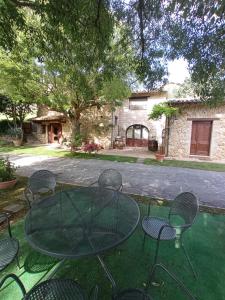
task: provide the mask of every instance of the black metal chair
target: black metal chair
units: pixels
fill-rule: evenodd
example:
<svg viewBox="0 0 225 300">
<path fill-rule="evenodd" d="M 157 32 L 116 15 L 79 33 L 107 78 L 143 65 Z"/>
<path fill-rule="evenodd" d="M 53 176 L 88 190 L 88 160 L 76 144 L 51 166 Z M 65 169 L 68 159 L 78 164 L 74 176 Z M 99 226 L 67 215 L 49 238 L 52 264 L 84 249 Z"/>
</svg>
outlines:
<svg viewBox="0 0 225 300">
<path fill-rule="evenodd" d="M 185 192 L 178 195 L 173 201 L 169 212 L 168 219 L 164 219 L 156 217 L 145 216 L 142 221 L 142 227 L 144 231 L 144 243 L 145 241 L 146 234 L 157 241 L 157 243 L 154 261 L 154 265 L 157 263 L 159 248 L 160 241 L 165 241 L 176 240 L 180 243 L 188 262 L 195 277 L 197 277 L 190 259 L 188 254 L 184 246 L 183 239 L 183 233 L 187 231 L 191 227 L 198 212 L 199 206 L 197 198 L 191 192 Z"/>
<path fill-rule="evenodd" d="M 117 191 L 121 191 L 122 189 L 122 176 L 117 170 L 113 169 L 105 169 L 100 175 L 97 182 L 98 182 L 98 186 L 104 188 L 108 188 L 113 189 Z"/>
<path fill-rule="evenodd" d="M 28 180 L 28 185 L 24 192 L 25 197 L 30 208 L 34 200 L 38 200 L 41 195 L 41 194 L 45 193 L 50 192 L 54 194 L 55 193 L 56 181 L 56 175 L 51 172 L 47 170 L 41 170 L 34 172 Z"/>
<path fill-rule="evenodd" d="M 19 286 L 22 292 L 24 300 L 80 300 L 84 300 L 88 299 L 85 291 L 74 281 L 70 279 L 51 279 L 44 281 L 39 284 L 34 286 L 29 292 L 26 292 L 25 288 L 23 284 L 19 278 L 14 274 L 9 274 L 3 278 L 3 279 L 0 283 L 0 289 L 8 278 L 13 278 Z M 96 286 L 94 290 L 93 288 L 89 300 L 97 300 L 97 293 L 98 291 Z"/>
<path fill-rule="evenodd" d="M 6 268 L 9 264 L 15 260 L 16 260 L 18 268 L 19 267 L 20 268 L 18 256 L 19 248 L 19 241 L 16 239 L 12 237 L 12 234 L 10 225 L 9 216 L 5 213 L 0 213 L 0 224 L 5 223 L 6 221 L 7 225 L 8 233 L 9 237 L 4 238 L 0 240 L 0 271 L 1 271 Z"/>
</svg>

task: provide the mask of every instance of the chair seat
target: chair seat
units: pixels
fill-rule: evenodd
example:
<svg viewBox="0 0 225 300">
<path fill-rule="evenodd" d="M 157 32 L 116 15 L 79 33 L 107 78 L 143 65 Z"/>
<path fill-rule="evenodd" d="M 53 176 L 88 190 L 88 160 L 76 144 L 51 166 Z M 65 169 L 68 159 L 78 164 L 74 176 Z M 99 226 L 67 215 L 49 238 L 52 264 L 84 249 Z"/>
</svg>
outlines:
<svg viewBox="0 0 225 300">
<path fill-rule="evenodd" d="M 12 238 L 7 238 L 0 240 L 0 271 L 6 268 L 15 258 L 18 252 L 19 248 L 19 243 L 16 239 Z"/>
<path fill-rule="evenodd" d="M 168 221 L 164 219 L 155 217 L 149 217 L 147 216 L 143 218 L 142 223 L 142 227 L 145 233 L 154 239 L 158 239 L 159 234 L 161 227 L 165 225 L 169 225 Z M 176 231 L 174 228 L 170 227 L 165 227 L 162 231 L 160 238 L 160 240 L 172 240 L 176 238 Z"/>
<path fill-rule="evenodd" d="M 26 300 L 82 300 L 86 299 L 86 297 L 82 289 L 77 283 L 70 279 L 52 279 L 45 281 L 34 287 L 26 294 L 25 299 Z"/>
<path fill-rule="evenodd" d="M 115 300 L 152 300 L 152 298 L 143 291 L 139 289 L 127 289 L 118 293 L 114 299 Z"/>
</svg>

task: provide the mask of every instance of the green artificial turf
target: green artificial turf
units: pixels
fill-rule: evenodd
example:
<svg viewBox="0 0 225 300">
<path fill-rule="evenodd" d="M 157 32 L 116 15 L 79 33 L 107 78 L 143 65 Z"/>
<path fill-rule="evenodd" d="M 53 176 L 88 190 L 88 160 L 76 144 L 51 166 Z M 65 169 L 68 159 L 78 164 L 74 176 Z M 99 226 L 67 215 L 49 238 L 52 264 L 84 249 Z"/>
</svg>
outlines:
<svg viewBox="0 0 225 300">
<path fill-rule="evenodd" d="M 52 157 L 62 157 L 90 159 L 109 160 L 109 161 L 126 162 L 135 163 L 138 159 L 135 157 L 121 156 L 115 155 L 107 155 L 101 154 L 95 153 L 97 154 L 78 152 L 72 152 L 72 153 L 67 150 L 57 149 L 46 149 L 46 147 L 36 146 L 25 146 L 15 147 L 7 145 L 1 145 L 0 143 L 0 153 L 9 154 L 14 154 L 19 155 L 19 154 L 40 155 L 46 155 Z"/>
<path fill-rule="evenodd" d="M 225 287 L 224 283 L 225 273 L 225 236 L 224 232 L 225 216 L 205 213 L 200 213 L 192 229 L 187 232 L 184 240 L 195 268 L 198 274 L 198 280 L 194 279 L 181 249 L 175 247 L 175 242 L 161 242 L 160 247 L 160 260 L 183 281 L 186 285 L 199 299 L 210 300 L 221 300 L 225 299 Z M 140 224 L 134 234 L 125 242 L 113 250 L 104 254 L 104 259 L 106 264 L 111 271 L 117 283 L 119 288 L 137 287 L 142 288 L 146 286 L 148 276 L 150 267 L 153 262 L 154 253 L 156 242 L 146 237 L 144 250 L 142 246 L 143 238 L 143 234 Z M 38 253 L 31 249 L 24 237 L 24 223 L 22 219 L 13 225 L 13 233 L 20 241 L 20 260 L 23 267 L 18 271 L 15 264 L 11 264 L 8 268 L 1 273 L 1 278 L 10 272 L 18 274 L 28 290 L 35 284 L 46 277 L 47 272 L 51 270 L 55 264 L 56 260 Z M 88 257 L 76 260 L 68 260 L 55 276 L 61 278 L 71 278 L 78 281 L 88 292 L 97 283 L 100 291 L 99 300 L 109 300 L 111 293 L 111 287 L 96 257 Z M 155 300 L 178 300 L 187 299 L 166 274 L 159 271 L 156 279 L 163 280 L 164 284 L 160 287 L 150 287 L 149 291 Z M 21 299 L 21 294 L 15 284 L 9 281 L 5 286 L 0 293 L 0 299 L 5 300 L 17 300 Z M 151 215 L 167 216 L 168 207 L 163 207 L 151 206 Z M 139 202 L 142 216 L 146 214 L 147 210 L 147 205 Z"/>
<path fill-rule="evenodd" d="M 162 162 L 160 162 L 155 159 L 148 158 L 144 160 L 144 164 L 149 165 L 165 166 L 174 167 L 188 168 L 195 169 L 205 170 L 212 171 L 225 172 L 225 164 L 208 162 L 200 162 L 192 161 L 172 160 L 165 160 Z"/>
</svg>

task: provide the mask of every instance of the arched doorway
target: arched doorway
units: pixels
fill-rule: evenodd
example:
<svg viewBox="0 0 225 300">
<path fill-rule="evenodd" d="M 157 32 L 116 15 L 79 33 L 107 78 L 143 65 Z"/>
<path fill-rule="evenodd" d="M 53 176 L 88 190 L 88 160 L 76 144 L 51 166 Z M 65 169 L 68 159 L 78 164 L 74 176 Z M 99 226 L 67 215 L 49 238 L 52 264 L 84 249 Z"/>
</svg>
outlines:
<svg viewBox="0 0 225 300">
<path fill-rule="evenodd" d="M 126 145 L 132 147 L 146 147 L 148 146 L 149 132 L 148 128 L 142 125 L 138 124 L 134 124 L 134 125 L 129 126 L 126 131 Z"/>
</svg>

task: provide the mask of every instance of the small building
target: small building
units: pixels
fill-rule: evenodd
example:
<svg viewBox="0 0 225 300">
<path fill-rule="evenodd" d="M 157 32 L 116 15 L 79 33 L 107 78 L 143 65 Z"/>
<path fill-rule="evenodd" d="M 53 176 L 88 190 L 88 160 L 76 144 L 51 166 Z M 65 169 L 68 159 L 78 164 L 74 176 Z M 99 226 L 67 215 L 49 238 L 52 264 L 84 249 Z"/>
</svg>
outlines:
<svg viewBox="0 0 225 300">
<path fill-rule="evenodd" d="M 67 137 L 68 138 L 69 138 L 71 133 L 70 131 L 70 127 L 66 121 L 66 118 L 63 113 L 58 112 L 54 111 L 43 105 L 38 107 L 37 117 L 33 118 L 32 119 L 32 133 L 38 142 L 43 143 L 61 143 L 62 139 Z"/>
<path fill-rule="evenodd" d="M 169 122 L 167 152 L 169 157 L 179 159 L 196 158 L 208 160 L 221 160 L 225 159 L 225 104 L 213 107 L 206 104 L 197 99 L 176 99 L 168 101 L 171 105 L 179 108 L 180 113 Z"/>
<path fill-rule="evenodd" d="M 163 102 L 167 100 L 167 91 L 151 91 L 149 92 L 141 92 L 133 93 L 129 99 L 124 100 L 123 105 L 114 111 L 107 107 L 101 108 L 100 109 L 94 108 L 85 111 L 85 113 L 81 114 L 81 132 L 86 139 L 92 140 L 97 143 L 101 144 L 105 148 L 111 147 L 116 138 L 120 137 L 125 145 L 129 147 L 148 147 L 148 140 L 157 140 L 160 144 L 162 135 L 162 131 L 165 126 L 165 117 L 158 121 L 149 120 L 148 116 L 154 105 Z M 59 112 L 54 111 L 45 106 L 39 106 L 38 108 L 37 117 L 32 119 L 33 135 L 39 143 L 61 143 L 62 140 L 70 140 L 71 134 L 71 124 L 64 114 Z"/>
</svg>

